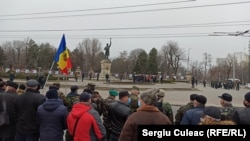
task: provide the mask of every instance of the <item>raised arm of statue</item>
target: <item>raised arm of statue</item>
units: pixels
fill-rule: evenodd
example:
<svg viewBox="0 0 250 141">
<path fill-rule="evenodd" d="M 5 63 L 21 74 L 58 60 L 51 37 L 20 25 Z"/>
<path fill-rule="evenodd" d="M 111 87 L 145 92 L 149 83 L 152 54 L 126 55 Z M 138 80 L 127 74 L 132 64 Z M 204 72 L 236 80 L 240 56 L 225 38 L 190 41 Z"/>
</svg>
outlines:
<svg viewBox="0 0 250 141">
<path fill-rule="evenodd" d="M 106 47 L 104 48 L 105 52 L 105 58 L 108 59 L 110 51 L 109 52 L 112 42 L 111 41 L 111 37 L 110 40 L 110 44 L 107 43 Z"/>
</svg>

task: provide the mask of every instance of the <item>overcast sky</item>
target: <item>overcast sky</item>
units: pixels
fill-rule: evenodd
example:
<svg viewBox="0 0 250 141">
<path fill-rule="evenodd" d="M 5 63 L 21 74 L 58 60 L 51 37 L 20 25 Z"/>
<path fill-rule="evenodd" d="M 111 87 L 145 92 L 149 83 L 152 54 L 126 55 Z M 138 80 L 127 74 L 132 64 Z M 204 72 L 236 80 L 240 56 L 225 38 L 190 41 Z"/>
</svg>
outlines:
<svg viewBox="0 0 250 141">
<path fill-rule="evenodd" d="M 29 37 L 36 41 L 38 44 L 48 42 L 56 47 L 58 47 L 62 34 L 65 34 L 68 48 L 72 50 L 76 48 L 77 44 L 86 38 L 96 38 L 100 39 L 103 48 L 109 42 L 109 38 L 112 38 L 112 44 L 110 52 L 110 58 L 117 57 L 119 53 L 125 50 L 130 51 L 137 48 L 142 48 L 148 52 L 154 47 L 160 50 L 163 45 L 170 41 L 174 41 L 178 43 L 180 48 L 184 49 L 188 57 L 189 52 L 190 61 L 202 61 L 204 52 L 211 54 L 214 63 L 217 58 L 226 57 L 228 53 L 239 52 L 244 52 L 248 53 L 248 45 L 250 37 L 220 36 L 207 36 L 216 32 L 230 32 L 245 31 L 250 29 L 250 1 L 244 0 L 197 0 L 195 1 L 189 0 L 98 0 L 0 0 L 0 44 L 6 41 L 23 40 Z"/>
</svg>

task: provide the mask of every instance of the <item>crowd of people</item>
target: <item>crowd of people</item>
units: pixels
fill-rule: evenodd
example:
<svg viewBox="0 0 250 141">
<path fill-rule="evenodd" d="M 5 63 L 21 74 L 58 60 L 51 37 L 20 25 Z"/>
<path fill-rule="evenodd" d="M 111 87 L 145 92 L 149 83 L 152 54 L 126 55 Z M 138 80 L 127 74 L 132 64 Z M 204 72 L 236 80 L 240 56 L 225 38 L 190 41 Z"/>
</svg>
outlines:
<svg viewBox="0 0 250 141">
<path fill-rule="evenodd" d="M 9 116 L 9 124 L 0 125 L 0 140 L 5 141 L 70 141 L 137 141 L 137 135 L 138 125 L 228 125 L 250 125 L 250 92 L 245 94 L 243 103 L 245 107 L 239 108 L 235 108 L 232 103 L 233 97 L 228 92 L 218 96 L 220 100 L 221 107 L 210 106 L 206 106 L 207 100 L 206 96 L 197 94 L 191 94 L 189 102 L 178 109 L 176 115 L 173 115 L 172 107 L 164 98 L 166 93 L 163 89 L 153 88 L 141 92 L 137 86 L 133 86 L 129 91 L 112 89 L 109 90 L 109 96 L 105 99 L 96 89 L 95 83 L 90 83 L 82 90 L 76 85 L 71 85 L 69 94 L 65 94 L 60 91 L 60 82 L 53 83 L 45 94 L 41 94 L 39 90 L 39 81 L 30 79 L 24 84 L 18 84 L 13 81 L 4 81 L 0 78 L 0 112 L 4 109 L 3 103 L 6 102 L 7 112 Z"/>
</svg>

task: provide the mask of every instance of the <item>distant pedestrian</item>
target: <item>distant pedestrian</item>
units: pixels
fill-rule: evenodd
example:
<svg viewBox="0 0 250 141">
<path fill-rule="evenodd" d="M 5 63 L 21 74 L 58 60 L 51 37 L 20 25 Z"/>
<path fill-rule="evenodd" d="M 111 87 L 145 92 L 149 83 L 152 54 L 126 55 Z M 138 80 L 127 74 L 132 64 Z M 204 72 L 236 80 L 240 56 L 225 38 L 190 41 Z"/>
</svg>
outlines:
<svg viewBox="0 0 250 141">
<path fill-rule="evenodd" d="M 96 78 L 97 76 L 97 81 L 99 81 L 99 75 L 100 75 L 98 71 Z"/>
<path fill-rule="evenodd" d="M 15 76 L 14 72 L 10 72 L 9 77 L 9 81 L 13 82 L 15 78 Z"/>
<path fill-rule="evenodd" d="M 84 79 L 84 72 L 81 73 L 82 83 Z"/>
</svg>

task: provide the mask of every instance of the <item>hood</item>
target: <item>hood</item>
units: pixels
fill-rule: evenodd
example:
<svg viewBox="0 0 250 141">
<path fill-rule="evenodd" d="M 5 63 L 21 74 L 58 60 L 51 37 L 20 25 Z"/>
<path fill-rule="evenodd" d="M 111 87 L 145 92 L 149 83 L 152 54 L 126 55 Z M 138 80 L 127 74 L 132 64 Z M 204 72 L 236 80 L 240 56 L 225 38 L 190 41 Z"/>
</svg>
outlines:
<svg viewBox="0 0 250 141">
<path fill-rule="evenodd" d="M 53 111 L 58 108 L 61 104 L 61 102 L 57 99 L 50 99 L 46 100 L 43 104 L 43 108 L 47 111 Z"/>
<path fill-rule="evenodd" d="M 74 104 L 74 105 L 72 109 L 71 113 L 73 117 L 78 118 L 82 116 L 80 115 L 82 115 L 91 109 L 91 105 L 88 103 L 82 102 L 81 102 Z"/>
</svg>

